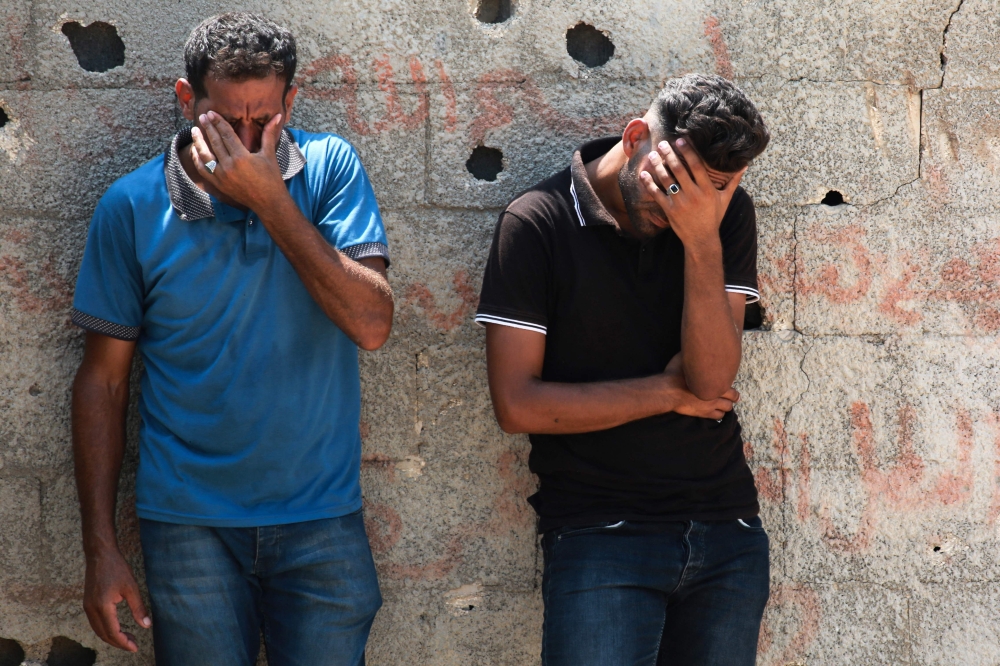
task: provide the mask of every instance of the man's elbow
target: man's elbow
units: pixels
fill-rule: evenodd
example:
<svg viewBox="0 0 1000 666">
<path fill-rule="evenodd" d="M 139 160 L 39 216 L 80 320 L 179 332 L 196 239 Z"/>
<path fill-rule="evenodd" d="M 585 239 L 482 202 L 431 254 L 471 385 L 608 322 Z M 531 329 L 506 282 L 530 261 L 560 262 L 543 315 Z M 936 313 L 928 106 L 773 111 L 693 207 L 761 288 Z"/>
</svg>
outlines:
<svg viewBox="0 0 1000 666">
<path fill-rule="evenodd" d="M 688 380 L 688 388 L 699 400 L 706 401 L 711 401 L 722 397 L 728 391 L 732 388 L 732 382 L 708 381 L 692 381 Z"/>
<path fill-rule="evenodd" d="M 371 352 L 379 349 L 388 339 L 391 332 L 393 311 L 390 308 L 386 314 L 375 321 L 369 323 L 363 330 L 358 332 L 356 343 L 360 349 Z"/>
<path fill-rule="evenodd" d="M 520 417 L 520 411 L 507 400 L 499 400 L 494 397 L 493 401 L 494 413 L 498 424 L 501 430 L 508 434 L 524 434 L 528 432 L 523 421 Z"/>
<path fill-rule="evenodd" d="M 391 330 L 391 326 L 380 327 L 382 328 L 365 331 L 359 338 L 356 343 L 360 349 L 370 352 L 378 350 L 388 339 Z"/>
</svg>

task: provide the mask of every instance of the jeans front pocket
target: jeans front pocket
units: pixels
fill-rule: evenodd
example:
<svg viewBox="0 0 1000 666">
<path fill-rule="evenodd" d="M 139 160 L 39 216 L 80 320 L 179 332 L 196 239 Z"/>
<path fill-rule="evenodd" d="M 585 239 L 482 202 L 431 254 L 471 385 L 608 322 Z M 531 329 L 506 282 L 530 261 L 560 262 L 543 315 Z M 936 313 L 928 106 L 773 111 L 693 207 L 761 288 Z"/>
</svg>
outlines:
<svg viewBox="0 0 1000 666">
<path fill-rule="evenodd" d="M 626 525 L 626 521 L 617 521 L 582 527 L 567 529 L 563 531 L 558 531 L 555 535 L 555 540 L 560 541 L 565 538 L 587 534 L 599 533 L 604 532 L 613 531 Z"/>
<path fill-rule="evenodd" d="M 763 523 L 759 516 L 753 516 L 755 517 L 743 519 L 743 518 L 736 519 L 737 525 L 742 529 L 747 531 L 760 532 L 764 531 Z"/>
</svg>

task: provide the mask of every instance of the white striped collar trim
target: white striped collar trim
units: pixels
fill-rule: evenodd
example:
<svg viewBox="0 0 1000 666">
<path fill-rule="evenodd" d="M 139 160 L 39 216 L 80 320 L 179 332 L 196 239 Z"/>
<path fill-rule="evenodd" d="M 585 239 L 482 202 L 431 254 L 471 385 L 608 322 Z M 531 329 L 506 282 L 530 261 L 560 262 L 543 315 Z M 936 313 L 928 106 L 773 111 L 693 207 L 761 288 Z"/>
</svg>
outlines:
<svg viewBox="0 0 1000 666">
<path fill-rule="evenodd" d="M 491 315 L 483 314 L 477 314 L 474 319 L 476 323 L 482 326 L 486 324 L 495 324 L 547 334 L 547 328 L 538 324 Z"/>
<path fill-rule="evenodd" d="M 577 194 L 575 189 L 575 185 L 571 175 L 571 179 L 570 190 L 574 203 L 574 207 L 578 217 L 581 226 L 587 226 L 582 214 Z"/>
</svg>

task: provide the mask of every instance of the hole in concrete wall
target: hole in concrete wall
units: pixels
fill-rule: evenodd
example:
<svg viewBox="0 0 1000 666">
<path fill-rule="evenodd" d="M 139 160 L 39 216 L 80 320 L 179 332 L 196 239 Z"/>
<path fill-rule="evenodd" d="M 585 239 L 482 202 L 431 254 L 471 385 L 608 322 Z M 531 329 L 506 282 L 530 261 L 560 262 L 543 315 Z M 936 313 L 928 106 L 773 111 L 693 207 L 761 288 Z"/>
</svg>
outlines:
<svg viewBox="0 0 1000 666">
<path fill-rule="evenodd" d="M 6 125 L 9 120 L 9 117 L 4 109 L 0 106 L 0 128 Z"/>
<path fill-rule="evenodd" d="M 933 549 L 934 552 L 939 552 L 941 551 L 941 547 L 939 546 L 934 546 Z"/>
<path fill-rule="evenodd" d="M 502 151 L 498 149 L 484 146 L 477 146 L 473 151 L 466 163 L 467 170 L 477 179 L 487 181 L 495 181 L 498 175 L 503 169 L 502 161 L 503 157 Z"/>
<path fill-rule="evenodd" d="M 606 34 L 598 30 L 592 25 L 580 23 L 566 32 L 567 50 L 572 58 L 590 68 L 602 66 L 614 56 L 615 46 Z"/>
<path fill-rule="evenodd" d="M 830 206 L 836 206 L 844 203 L 843 195 L 837 191 L 832 190 L 827 192 L 821 203 Z"/>
<path fill-rule="evenodd" d="M 68 39 L 81 67 L 85 70 L 95 72 L 103 72 L 125 64 L 125 47 L 114 26 L 104 22 L 95 22 L 85 27 L 77 22 L 70 22 L 62 25 L 62 32 Z"/>
<path fill-rule="evenodd" d="M 513 14 L 513 5 L 512 0 L 479 0 L 475 15 L 478 20 L 487 24 L 498 24 L 507 21 Z"/>
<path fill-rule="evenodd" d="M 18 642 L 12 639 L 0 638 L 0 666 L 20 666 L 25 659 L 25 652 Z"/>
<path fill-rule="evenodd" d="M 761 306 L 759 302 L 750 303 L 745 306 L 744 326 L 744 330 L 757 330 L 762 328 L 765 313 L 765 309 Z"/>
<path fill-rule="evenodd" d="M 68 638 L 60 636 L 53 639 L 50 651 L 46 659 L 47 666 L 94 666 L 97 656 L 96 651 L 85 647 L 79 643 Z"/>
</svg>

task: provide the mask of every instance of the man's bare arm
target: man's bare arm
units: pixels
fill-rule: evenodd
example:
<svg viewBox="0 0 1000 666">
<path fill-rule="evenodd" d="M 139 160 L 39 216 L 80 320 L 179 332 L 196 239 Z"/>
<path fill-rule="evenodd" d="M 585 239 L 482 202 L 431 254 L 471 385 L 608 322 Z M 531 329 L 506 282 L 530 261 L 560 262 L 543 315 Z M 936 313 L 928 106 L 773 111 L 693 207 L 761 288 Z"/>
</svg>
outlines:
<svg viewBox="0 0 1000 666">
<path fill-rule="evenodd" d="M 76 479 L 82 518 L 83 543 L 86 562 L 84 607 L 91 625 L 98 637 L 115 647 L 134 652 L 137 648 L 134 636 L 121 630 L 117 614 L 117 604 L 124 600 L 129 604 L 134 618 L 140 626 L 149 627 L 151 623 L 141 598 L 133 573 L 119 550 L 115 528 L 115 511 L 119 478 L 125 446 L 125 419 L 129 396 L 129 379 L 135 344 L 88 331 L 86 338 L 84 356 L 74 380 L 72 398 L 72 429 Z"/>
<path fill-rule="evenodd" d="M 745 296 L 725 293 L 722 245 L 719 234 L 720 225 L 745 170 L 740 171 L 722 190 L 717 189 L 709 177 L 700 156 L 682 138 L 675 141 L 684 161 L 665 140 L 649 156 L 658 182 L 662 184 L 675 182 L 681 190 L 668 196 L 649 173 L 641 173 L 642 181 L 664 211 L 674 231 L 683 243 L 685 260 L 684 299 L 681 333 L 684 374 L 693 393 L 701 399 L 711 399 L 721 395 L 733 385 L 741 360 L 741 343 Z"/>
<path fill-rule="evenodd" d="M 219 191 L 257 213 L 274 241 L 296 271 L 309 293 L 330 319 L 362 349 L 375 350 L 385 342 L 390 334 L 394 307 L 383 258 L 375 257 L 354 261 L 330 245 L 302 213 L 290 195 L 282 179 L 275 154 L 282 127 L 279 113 L 264 128 L 260 151 L 249 153 L 226 120 L 211 111 L 202 120 L 206 136 L 197 128 L 192 133 L 195 149 L 193 154 L 195 166 L 203 178 Z M 219 163 L 213 174 L 204 168 L 204 164 L 213 159 Z"/>
<path fill-rule="evenodd" d="M 699 400 L 687 388 L 680 365 L 680 355 L 671 361 L 664 373 L 643 378 L 591 383 L 570 383 L 548 382 L 541 379 L 545 348 L 545 335 L 537 332 L 488 323 L 486 334 L 488 378 L 495 413 L 500 427 L 508 433 L 569 434 L 603 430 L 643 418 L 672 411 L 696 417 L 721 419 L 740 395 L 732 388 L 721 397 L 710 401 Z"/>
</svg>

